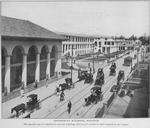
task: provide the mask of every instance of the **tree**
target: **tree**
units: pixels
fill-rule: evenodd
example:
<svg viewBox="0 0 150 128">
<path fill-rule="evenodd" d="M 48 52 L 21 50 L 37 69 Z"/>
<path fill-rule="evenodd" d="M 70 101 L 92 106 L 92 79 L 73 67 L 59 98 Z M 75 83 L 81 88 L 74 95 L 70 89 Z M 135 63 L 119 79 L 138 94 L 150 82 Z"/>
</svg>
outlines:
<svg viewBox="0 0 150 128">
<path fill-rule="evenodd" d="M 148 37 L 144 36 L 139 37 L 139 39 L 142 43 L 142 45 L 149 45 L 150 43 L 149 41 L 150 35 Z"/>
<path fill-rule="evenodd" d="M 121 35 L 118 39 L 125 39 L 125 37 Z"/>
<path fill-rule="evenodd" d="M 136 39 L 137 41 L 137 37 L 133 35 L 128 39 L 133 40 L 135 41 Z"/>
</svg>

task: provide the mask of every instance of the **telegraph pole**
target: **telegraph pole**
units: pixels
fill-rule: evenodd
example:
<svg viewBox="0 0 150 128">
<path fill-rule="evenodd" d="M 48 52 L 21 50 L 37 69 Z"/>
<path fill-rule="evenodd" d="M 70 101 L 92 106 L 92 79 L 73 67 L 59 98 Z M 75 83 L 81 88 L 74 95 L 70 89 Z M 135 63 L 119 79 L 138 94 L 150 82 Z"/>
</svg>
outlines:
<svg viewBox="0 0 150 128">
<path fill-rule="evenodd" d="M 95 73 L 94 62 L 94 42 L 93 45 L 93 75 Z"/>
<path fill-rule="evenodd" d="M 71 81 L 72 79 L 72 68 L 73 70 L 72 61 L 72 57 L 71 60 Z M 72 56 L 73 58 L 73 54 L 74 44 L 72 44 L 71 52 L 72 54 Z M 72 83 L 71 84 L 72 86 Z"/>
</svg>

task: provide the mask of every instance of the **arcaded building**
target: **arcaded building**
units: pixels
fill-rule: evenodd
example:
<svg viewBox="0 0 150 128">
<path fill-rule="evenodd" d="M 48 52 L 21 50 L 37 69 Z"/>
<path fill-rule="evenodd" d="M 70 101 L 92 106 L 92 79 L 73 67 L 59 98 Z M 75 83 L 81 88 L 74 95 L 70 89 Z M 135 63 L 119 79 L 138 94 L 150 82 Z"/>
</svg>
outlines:
<svg viewBox="0 0 150 128">
<path fill-rule="evenodd" d="M 61 74 L 61 59 L 62 45 L 62 41 L 66 40 L 66 38 L 46 29 L 29 21 L 23 20 L 7 17 L 2 16 L 1 21 L 1 27 L 2 33 L 1 31 L 2 36 L 1 41 L 2 39 L 2 45 L 1 49 L 2 53 L 2 68 L 1 66 L 2 74 L 1 76 L 2 80 L 2 90 L 4 93 L 4 88 L 7 89 L 7 92 L 10 92 L 15 89 L 19 88 L 22 84 L 22 82 L 24 83 L 24 87 L 29 86 L 37 80 L 38 82 L 46 78 L 47 76 L 50 80 L 53 77 L 59 77 Z"/>
</svg>

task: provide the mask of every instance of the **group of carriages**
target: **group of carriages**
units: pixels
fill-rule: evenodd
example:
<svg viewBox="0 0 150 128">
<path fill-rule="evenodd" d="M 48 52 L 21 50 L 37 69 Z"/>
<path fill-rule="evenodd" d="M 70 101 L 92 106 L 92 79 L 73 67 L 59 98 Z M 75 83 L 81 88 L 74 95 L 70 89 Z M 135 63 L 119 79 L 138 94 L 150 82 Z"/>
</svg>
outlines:
<svg viewBox="0 0 150 128">
<path fill-rule="evenodd" d="M 123 82 L 125 78 L 125 74 L 123 70 L 120 70 L 117 77 L 117 84 L 112 86 L 111 90 L 109 91 L 113 92 L 115 91 L 118 92 L 120 90 L 122 82 Z"/>
<path fill-rule="evenodd" d="M 84 83 L 88 83 L 92 84 L 94 80 L 93 78 L 93 74 L 91 73 L 91 68 L 89 69 L 90 71 L 86 70 L 83 70 L 79 69 L 78 73 L 78 77 L 79 81 L 84 80 Z"/>
<path fill-rule="evenodd" d="M 101 90 L 102 88 L 103 83 L 104 85 L 104 74 L 103 69 L 99 68 L 101 69 L 98 69 L 98 70 L 95 82 L 94 83 L 94 87 L 93 87 L 89 90 L 91 90 L 91 92 L 90 96 L 89 96 L 83 100 L 85 100 L 85 105 L 83 106 L 87 106 L 91 104 L 91 103 L 95 103 L 96 105 L 97 102 L 102 100 L 103 96 L 103 94 Z"/>
<path fill-rule="evenodd" d="M 31 113 L 36 109 L 42 108 L 41 107 L 41 103 L 39 99 L 38 100 L 38 95 L 36 94 L 31 94 L 27 96 L 27 100 L 26 103 L 22 103 L 16 106 L 11 109 L 11 113 L 13 113 L 15 111 L 16 112 L 15 117 L 18 118 L 19 118 L 20 115 L 24 114 L 23 117 L 24 118 L 30 118 L 30 113 Z"/>
</svg>

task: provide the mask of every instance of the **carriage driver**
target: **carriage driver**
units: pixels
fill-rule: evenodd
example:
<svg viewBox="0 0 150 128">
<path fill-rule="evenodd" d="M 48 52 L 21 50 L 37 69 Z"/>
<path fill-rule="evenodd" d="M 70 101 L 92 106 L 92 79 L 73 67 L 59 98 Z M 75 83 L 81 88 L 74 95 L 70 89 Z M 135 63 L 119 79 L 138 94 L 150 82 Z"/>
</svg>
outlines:
<svg viewBox="0 0 150 128">
<path fill-rule="evenodd" d="M 115 72 L 116 67 L 116 63 L 112 63 L 112 64 L 110 68 L 111 70 L 112 68 Z"/>
<path fill-rule="evenodd" d="M 91 70 L 90 63 L 88 63 L 88 67 L 86 69 L 88 74 L 89 72 L 91 75 Z"/>
</svg>

